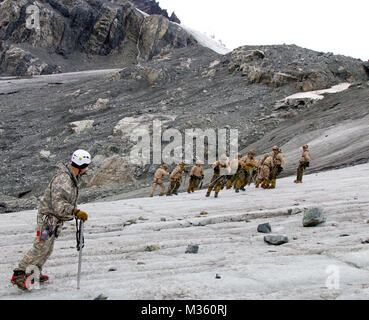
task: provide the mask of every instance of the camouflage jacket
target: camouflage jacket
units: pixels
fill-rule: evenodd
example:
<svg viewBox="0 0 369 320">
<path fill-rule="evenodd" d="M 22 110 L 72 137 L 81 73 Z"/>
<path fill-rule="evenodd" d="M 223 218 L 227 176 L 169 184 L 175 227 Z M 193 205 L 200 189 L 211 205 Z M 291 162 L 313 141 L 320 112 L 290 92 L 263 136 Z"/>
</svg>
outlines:
<svg viewBox="0 0 369 320">
<path fill-rule="evenodd" d="M 170 180 L 174 181 L 177 180 L 182 180 L 182 177 L 184 170 L 180 165 L 177 165 L 170 175 Z"/>
<path fill-rule="evenodd" d="M 75 217 L 73 211 L 76 207 L 78 196 L 78 181 L 72 170 L 71 165 L 59 163 L 57 166 L 57 172 L 49 184 L 40 200 L 38 209 L 37 224 L 37 231 L 41 231 L 46 227 L 50 230 L 54 231 L 57 226 L 61 226 L 63 222 L 71 220 Z"/>
<path fill-rule="evenodd" d="M 279 152 L 278 153 L 273 155 L 273 162 L 275 166 L 281 166 L 283 169 L 285 166 L 285 161 L 283 153 Z"/>
</svg>

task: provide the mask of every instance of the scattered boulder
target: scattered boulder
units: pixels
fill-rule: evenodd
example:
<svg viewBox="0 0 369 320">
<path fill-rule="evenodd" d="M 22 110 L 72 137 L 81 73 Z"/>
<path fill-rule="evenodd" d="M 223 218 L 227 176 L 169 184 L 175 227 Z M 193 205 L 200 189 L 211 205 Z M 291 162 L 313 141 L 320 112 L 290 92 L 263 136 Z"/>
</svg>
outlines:
<svg viewBox="0 0 369 320">
<path fill-rule="evenodd" d="M 110 73 L 105 76 L 105 79 L 109 81 L 117 81 L 121 79 L 121 77 L 120 72 L 116 71 Z"/>
<path fill-rule="evenodd" d="M 140 70 L 140 71 L 142 75 L 148 82 L 150 86 L 152 86 L 161 82 L 165 80 L 166 79 L 166 75 L 164 71 L 165 70 L 152 68 L 148 67 L 146 67 Z"/>
<path fill-rule="evenodd" d="M 50 158 L 51 152 L 47 150 L 41 150 L 40 153 L 40 159 L 42 159 L 46 160 Z"/>
<path fill-rule="evenodd" d="M 52 65 L 46 63 L 35 56 L 30 52 L 19 47 L 14 45 L 4 45 L 0 40 L 0 73 L 4 72 L 5 73 L 15 76 L 29 76 L 50 74 L 57 73 L 61 72 L 60 66 Z"/>
<path fill-rule="evenodd" d="M 134 130 L 140 126 L 141 124 L 138 119 L 137 119 L 133 117 L 126 117 L 122 119 L 121 119 L 114 128 L 113 131 L 113 135 L 117 136 L 118 135 L 128 135 Z"/>
<path fill-rule="evenodd" d="M 87 185 L 88 187 L 110 185 L 128 183 L 134 181 L 130 175 L 130 167 L 122 157 L 116 155 L 104 160 L 104 161 L 100 168 L 96 169 L 95 173 Z"/>
<path fill-rule="evenodd" d="M 257 230 L 258 232 L 265 233 L 271 233 L 272 231 L 271 227 L 269 223 L 266 223 L 258 225 Z"/>
<path fill-rule="evenodd" d="M 92 128 L 94 123 L 94 120 L 81 120 L 83 121 L 78 121 L 72 122 L 70 123 L 70 127 L 73 133 L 79 134 L 87 129 Z"/>
<path fill-rule="evenodd" d="M 294 215 L 302 212 L 303 211 L 299 208 L 295 208 L 291 209 L 288 209 L 288 213 L 291 215 Z"/>
<path fill-rule="evenodd" d="M 109 298 L 103 294 L 101 294 L 94 299 L 95 300 L 106 300 Z"/>
<path fill-rule="evenodd" d="M 264 241 L 269 244 L 276 245 L 280 245 L 286 243 L 290 242 L 289 241 L 288 237 L 281 235 L 268 235 L 264 237 Z"/>
<path fill-rule="evenodd" d="M 156 245 L 150 245 L 146 247 L 145 250 L 146 252 L 150 252 L 159 250 L 159 247 Z"/>
<path fill-rule="evenodd" d="M 198 253 L 199 247 L 199 245 L 188 245 L 187 249 L 186 249 L 185 253 L 191 253 L 195 254 Z"/>
<path fill-rule="evenodd" d="M 108 104 L 109 100 L 110 99 L 105 99 L 99 98 L 96 102 L 95 104 L 91 105 L 85 107 L 85 110 L 94 111 L 98 110 L 104 107 Z"/>
<path fill-rule="evenodd" d="M 303 226 L 306 227 L 310 227 L 315 226 L 322 223 L 326 221 L 326 219 L 325 217 L 322 209 L 317 207 L 313 207 L 315 208 L 311 208 L 305 209 L 303 217 Z"/>
</svg>

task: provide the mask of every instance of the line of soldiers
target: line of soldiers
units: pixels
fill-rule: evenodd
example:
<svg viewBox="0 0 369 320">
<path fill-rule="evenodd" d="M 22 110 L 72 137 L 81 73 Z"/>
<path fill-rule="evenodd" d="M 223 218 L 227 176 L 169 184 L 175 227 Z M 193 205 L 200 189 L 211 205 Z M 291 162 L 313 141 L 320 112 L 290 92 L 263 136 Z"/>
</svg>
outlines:
<svg viewBox="0 0 369 320">
<path fill-rule="evenodd" d="M 213 174 L 205 197 L 209 197 L 212 191 L 214 191 L 214 197 L 218 197 L 219 192 L 225 187 L 230 190 L 232 186 L 237 194 L 240 190 L 245 191 L 245 187 L 253 182 L 256 188 L 271 189 L 275 189 L 277 178 L 283 170 L 285 166 L 285 159 L 281 149 L 277 146 L 272 147 L 272 154 L 268 153 L 258 160 L 255 159 L 256 150 L 251 150 L 243 157 L 239 154 L 237 158 L 230 161 L 225 154 L 221 155 L 220 159 L 212 164 Z M 169 196 L 173 194 L 177 195 L 177 192 L 183 180 L 183 173 L 187 173 L 184 161 L 175 167 L 171 174 L 167 173 L 168 165 L 161 166 L 155 173 L 154 178 L 154 182 L 149 196 L 152 197 L 158 184 L 161 188 L 159 196 L 163 196 L 165 191 L 163 180 L 164 176 L 169 176 L 170 182 L 166 195 Z M 190 179 L 187 192 L 191 193 L 200 188 L 201 188 L 204 177 L 204 171 L 201 163 L 198 159 L 190 172 Z M 304 145 L 302 155 L 299 161 L 295 183 L 302 183 L 302 179 L 304 171 L 310 165 L 310 153 L 307 145 Z"/>
<path fill-rule="evenodd" d="M 158 184 L 161 188 L 159 196 L 163 196 L 165 193 L 165 186 L 162 179 L 166 176 L 169 176 L 170 184 L 166 193 L 167 196 L 176 195 L 178 194 L 178 190 L 182 182 L 184 173 L 189 173 L 186 170 L 184 161 L 175 167 L 170 175 L 166 170 L 168 170 L 168 166 L 166 164 L 162 165 L 159 169 L 157 169 L 154 175 L 154 180 L 152 188 L 150 193 L 150 197 L 153 197 L 154 192 Z M 197 160 L 195 166 L 193 166 L 190 172 L 190 176 L 189 185 L 186 192 L 190 193 L 198 189 L 200 184 L 204 177 L 204 173 L 201 161 Z"/>
</svg>

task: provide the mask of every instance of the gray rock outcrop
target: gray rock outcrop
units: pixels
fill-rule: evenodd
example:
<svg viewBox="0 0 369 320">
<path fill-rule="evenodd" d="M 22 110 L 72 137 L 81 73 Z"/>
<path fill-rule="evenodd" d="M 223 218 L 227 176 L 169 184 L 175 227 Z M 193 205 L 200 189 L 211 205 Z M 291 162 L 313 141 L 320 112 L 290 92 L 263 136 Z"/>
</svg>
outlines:
<svg viewBox="0 0 369 320">
<path fill-rule="evenodd" d="M 317 52 L 310 50 L 308 56 L 297 47 L 293 45 L 287 45 L 281 50 L 276 51 L 277 46 L 242 46 L 232 51 L 228 66 L 229 73 L 239 73 L 251 83 L 262 83 L 274 87 L 279 87 L 287 85 L 291 86 L 301 91 L 310 91 L 328 88 L 341 82 L 349 82 L 362 81 L 367 78 L 362 61 L 342 56 L 338 56 L 328 53 Z"/>
<path fill-rule="evenodd" d="M 79 1 L 73 0 L 69 1 L 41 0 L 43 1 L 25 0 L 16 1 L 5 0 L 0 3 L 0 74 L 12 75 L 17 76 L 47 74 L 69 71 L 74 71 L 73 68 L 93 68 L 94 62 L 101 57 L 109 56 L 111 64 L 118 63 L 122 66 L 137 63 L 137 59 L 149 60 L 160 53 L 163 48 L 177 48 L 196 44 L 195 39 L 177 25 L 169 21 L 167 15 L 153 14 L 147 17 L 137 10 L 133 3 L 126 1 L 119 1 L 115 2 L 84 0 Z"/>
</svg>

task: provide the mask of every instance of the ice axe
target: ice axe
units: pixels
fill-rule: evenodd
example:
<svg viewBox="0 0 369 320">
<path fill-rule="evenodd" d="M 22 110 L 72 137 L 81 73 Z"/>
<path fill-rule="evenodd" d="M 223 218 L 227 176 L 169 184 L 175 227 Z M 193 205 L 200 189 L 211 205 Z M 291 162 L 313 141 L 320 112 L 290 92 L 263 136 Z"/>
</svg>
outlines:
<svg viewBox="0 0 369 320">
<path fill-rule="evenodd" d="M 77 276 L 77 289 L 80 289 L 80 277 L 81 273 L 82 255 L 82 250 L 84 246 L 83 227 L 84 225 L 83 220 L 80 220 L 79 225 L 78 224 L 78 220 L 76 217 L 76 229 L 77 229 L 76 233 L 77 247 L 77 251 L 79 251 L 78 271 Z"/>
<path fill-rule="evenodd" d="M 199 188 L 200 189 L 201 189 L 203 184 L 204 178 L 205 177 L 202 177 L 201 182 Z"/>
</svg>

